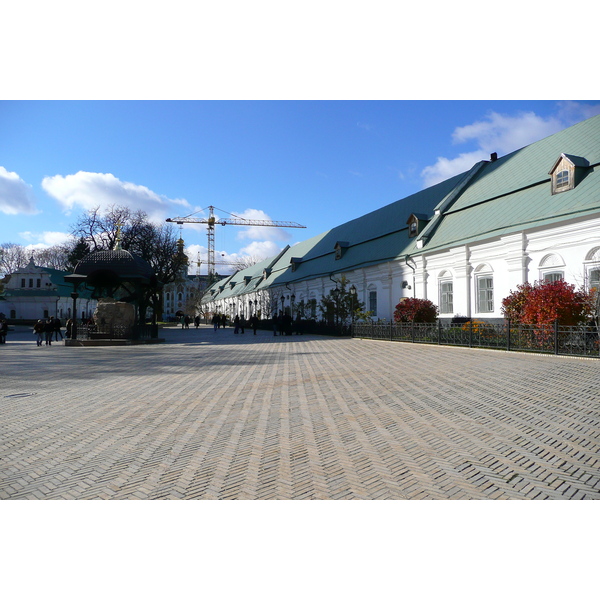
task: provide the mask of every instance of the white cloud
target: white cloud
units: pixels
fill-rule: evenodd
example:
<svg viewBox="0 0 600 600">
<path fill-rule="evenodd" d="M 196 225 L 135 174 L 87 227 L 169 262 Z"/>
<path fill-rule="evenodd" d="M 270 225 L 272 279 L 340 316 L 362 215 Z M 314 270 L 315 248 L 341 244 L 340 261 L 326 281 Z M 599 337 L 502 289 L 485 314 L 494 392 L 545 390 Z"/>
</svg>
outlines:
<svg viewBox="0 0 600 600">
<path fill-rule="evenodd" d="M 247 256 L 254 257 L 261 260 L 275 256 L 281 252 L 281 248 L 277 244 L 272 241 L 255 241 L 240 249 L 240 253 Z"/>
<path fill-rule="evenodd" d="M 44 178 L 41 185 L 47 193 L 58 201 L 66 212 L 79 208 L 87 210 L 97 207 L 106 208 L 111 205 L 127 206 L 133 210 L 142 210 L 146 212 L 150 220 L 159 223 L 164 222 L 166 218 L 180 216 L 182 206 L 186 208 L 186 212 L 191 212 L 191 207 L 186 200 L 178 199 L 173 200 L 158 194 L 144 186 L 122 181 L 110 173 L 97 173 L 80 171 L 75 174 L 65 176 L 59 175 Z"/>
<path fill-rule="evenodd" d="M 429 187 L 435 184 L 445 180 L 455 175 L 463 172 L 469 169 L 477 162 L 489 156 L 483 151 L 476 151 L 474 152 L 460 154 L 457 158 L 450 159 L 443 157 L 438 157 L 434 165 L 426 167 L 422 170 L 421 175 L 424 179 L 425 187 Z"/>
<path fill-rule="evenodd" d="M 40 233 L 34 233 L 27 231 L 18 233 L 22 238 L 33 243 L 30 247 L 41 248 L 45 248 L 56 245 L 63 244 L 72 240 L 73 236 L 70 234 L 62 232 L 47 231 Z"/>
<path fill-rule="evenodd" d="M 23 214 L 35 214 L 39 212 L 35 206 L 35 198 L 30 185 L 26 183 L 14 172 L 7 171 L 4 167 L 0 166 L 0 212 L 10 215 Z"/>
<path fill-rule="evenodd" d="M 426 188 L 469 169 L 478 161 L 488 159 L 491 153 L 495 152 L 502 156 L 544 138 L 585 119 L 600 113 L 600 104 L 592 105 L 569 101 L 558 103 L 556 113 L 547 117 L 541 117 L 532 112 L 520 112 L 515 115 L 508 115 L 491 112 L 483 119 L 465 126 L 457 127 L 452 134 L 453 144 L 475 143 L 478 149 L 470 152 L 465 152 L 454 158 L 439 157 L 434 165 L 426 166 L 421 173 Z"/>
</svg>

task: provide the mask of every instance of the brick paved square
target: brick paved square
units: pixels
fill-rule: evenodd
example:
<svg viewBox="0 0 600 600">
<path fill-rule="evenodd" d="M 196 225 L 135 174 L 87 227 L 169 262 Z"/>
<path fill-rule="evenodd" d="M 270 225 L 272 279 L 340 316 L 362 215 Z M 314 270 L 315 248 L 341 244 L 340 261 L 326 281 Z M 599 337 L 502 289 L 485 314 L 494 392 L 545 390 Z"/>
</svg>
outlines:
<svg viewBox="0 0 600 600">
<path fill-rule="evenodd" d="M 165 344 L 127 347 L 37 347 L 29 332 L 15 332 L 1 349 L 2 389 L 0 396 L 0 499 L 542 499 L 600 499 L 600 410 L 597 391 L 600 387 L 600 362 L 593 360 L 314 336 L 275 337 L 260 330 L 257 336 L 234 336 L 232 330 L 165 328 Z"/>
</svg>

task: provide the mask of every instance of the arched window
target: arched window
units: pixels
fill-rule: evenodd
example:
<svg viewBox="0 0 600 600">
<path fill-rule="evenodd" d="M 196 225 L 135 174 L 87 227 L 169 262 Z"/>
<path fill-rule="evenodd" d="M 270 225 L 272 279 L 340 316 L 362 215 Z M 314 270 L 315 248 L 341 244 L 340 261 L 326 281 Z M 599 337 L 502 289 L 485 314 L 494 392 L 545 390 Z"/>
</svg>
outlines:
<svg viewBox="0 0 600 600">
<path fill-rule="evenodd" d="M 539 273 L 539 279 L 546 281 L 555 281 L 564 279 L 564 268 L 559 268 L 565 266 L 564 260 L 559 254 L 548 254 L 544 256 L 540 262 Z"/>
</svg>

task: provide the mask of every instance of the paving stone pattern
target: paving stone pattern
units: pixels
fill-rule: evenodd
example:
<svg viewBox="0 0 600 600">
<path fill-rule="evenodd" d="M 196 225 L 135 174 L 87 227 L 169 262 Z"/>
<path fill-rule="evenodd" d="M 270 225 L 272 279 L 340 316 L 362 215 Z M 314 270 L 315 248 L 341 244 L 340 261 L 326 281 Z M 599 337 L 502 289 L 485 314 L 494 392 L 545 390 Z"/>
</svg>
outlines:
<svg viewBox="0 0 600 600">
<path fill-rule="evenodd" d="M 0 348 L 0 499 L 600 499 L 600 361 L 484 350 L 308 336 L 274 337 L 270 331 L 234 335 L 232 328 L 215 332 L 208 326 L 197 330 L 163 329 L 167 344 L 102 348 L 67 348 L 61 343 L 37 347 L 30 331 L 10 333 L 7 344 Z"/>
</svg>

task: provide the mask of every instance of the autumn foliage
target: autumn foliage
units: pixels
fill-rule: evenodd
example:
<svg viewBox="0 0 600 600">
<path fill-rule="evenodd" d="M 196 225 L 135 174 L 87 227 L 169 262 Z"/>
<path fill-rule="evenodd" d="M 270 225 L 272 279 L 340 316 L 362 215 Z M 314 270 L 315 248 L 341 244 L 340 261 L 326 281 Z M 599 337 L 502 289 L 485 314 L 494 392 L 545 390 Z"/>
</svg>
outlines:
<svg viewBox="0 0 600 600">
<path fill-rule="evenodd" d="M 517 323 L 528 324 L 550 324 L 557 320 L 559 324 L 568 326 L 586 323 L 592 317 L 596 290 L 589 292 L 582 289 L 576 290 L 574 285 L 569 284 L 562 280 L 555 281 L 537 281 L 533 284 L 527 283 L 517 286 L 517 290 L 510 293 L 502 302 L 502 312 L 505 318 Z"/>
<path fill-rule="evenodd" d="M 405 322 L 432 323 L 436 321 L 438 314 L 438 308 L 429 300 L 414 298 L 405 298 L 395 307 L 394 318 L 394 322 Z"/>
</svg>

